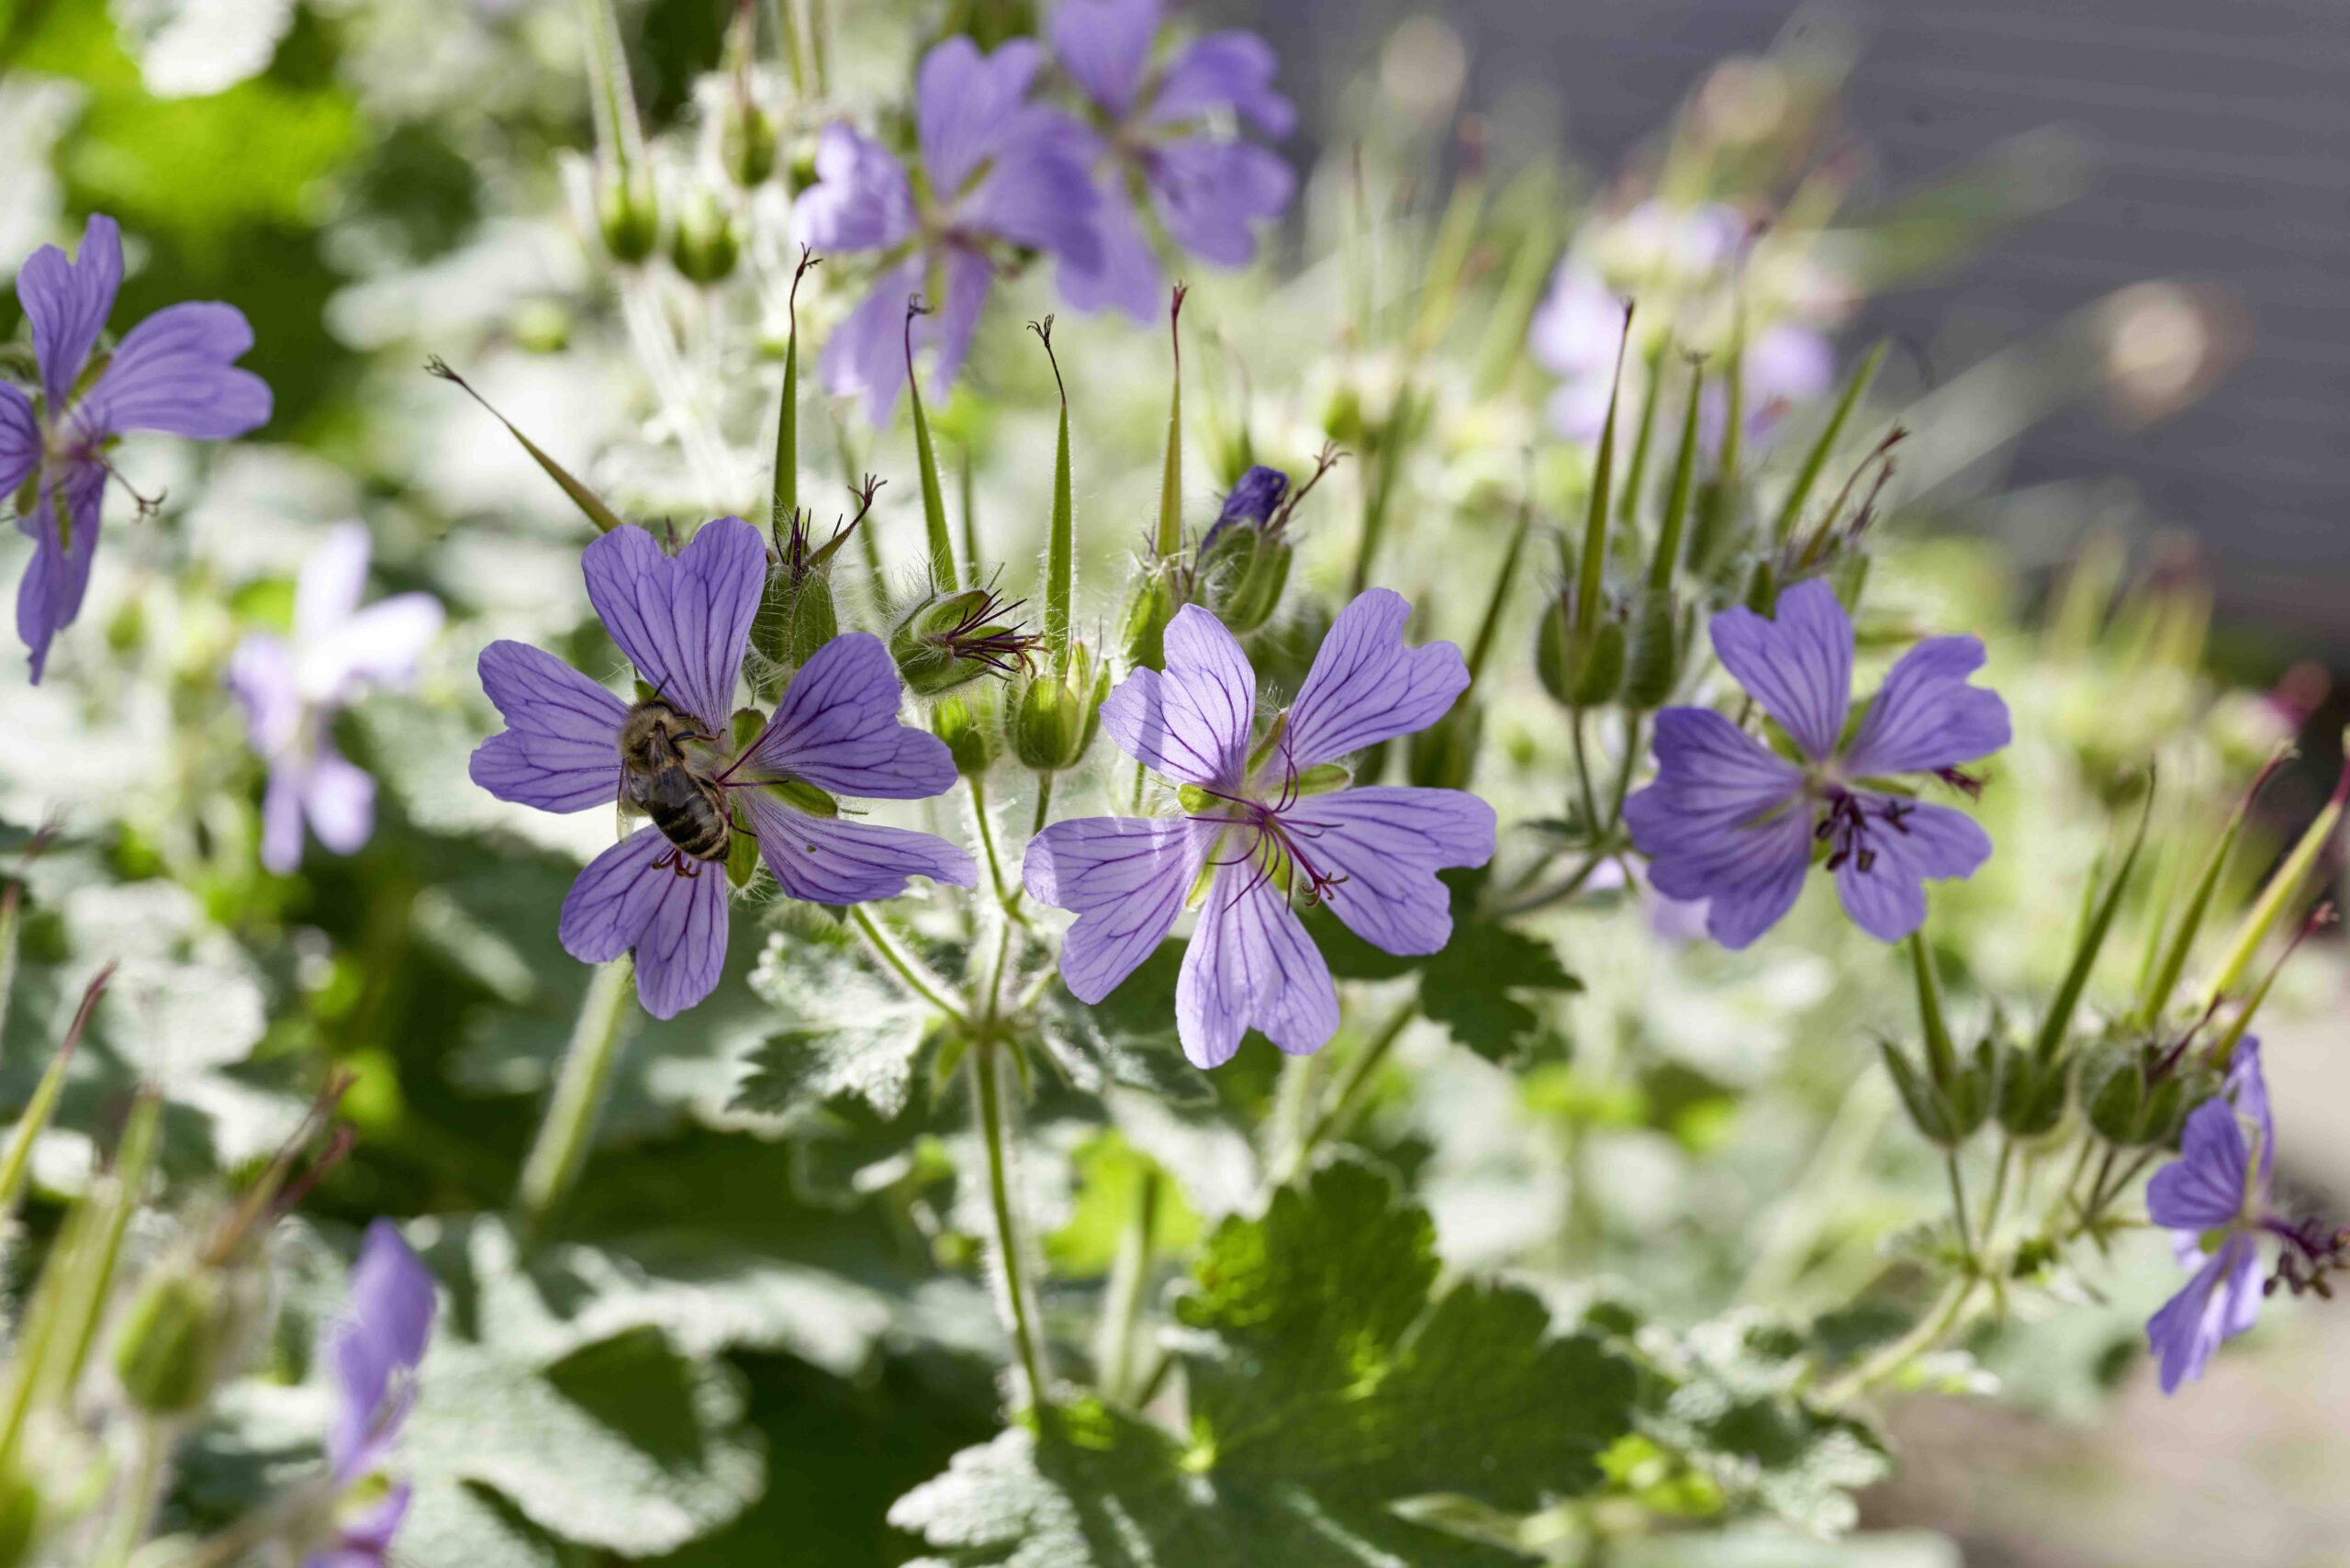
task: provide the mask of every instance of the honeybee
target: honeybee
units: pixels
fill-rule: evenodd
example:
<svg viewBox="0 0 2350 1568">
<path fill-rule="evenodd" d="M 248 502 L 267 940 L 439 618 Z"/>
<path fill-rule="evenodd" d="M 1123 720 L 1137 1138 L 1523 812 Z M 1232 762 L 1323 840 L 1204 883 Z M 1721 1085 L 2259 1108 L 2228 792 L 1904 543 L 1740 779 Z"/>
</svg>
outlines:
<svg viewBox="0 0 2350 1568">
<path fill-rule="evenodd" d="M 619 733 L 622 801 L 643 810 L 674 846 L 668 862 L 680 876 L 699 876 L 699 867 L 690 862 L 723 863 L 729 855 L 733 828 L 723 788 L 695 767 L 683 748 L 688 742 L 715 742 L 694 720 L 656 695 L 636 703 L 628 713 Z"/>
</svg>

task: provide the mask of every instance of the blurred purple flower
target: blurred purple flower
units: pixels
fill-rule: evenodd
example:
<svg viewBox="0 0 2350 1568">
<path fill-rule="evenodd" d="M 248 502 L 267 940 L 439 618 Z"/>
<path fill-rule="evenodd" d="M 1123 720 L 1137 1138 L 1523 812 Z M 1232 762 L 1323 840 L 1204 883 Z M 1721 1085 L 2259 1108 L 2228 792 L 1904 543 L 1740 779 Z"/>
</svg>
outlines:
<svg viewBox="0 0 2350 1568">
<path fill-rule="evenodd" d="M 168 306 L 134 328 L 109 353 L 94 354 L 123 278 L 119 228 L 109 217 L 91 216 L 75 262 L 53 245 L 36 250 L 18 274 L 17 296 L 30 324 L 41 383 L 38 403 L 15 387 L 0 384 L 0 494 L 15 493 L 39 474 L 30 507 L 20 511 L 18 526 L 36 546 L 17 597 L 17 631 L 30 651 L 31 679 L 39 682 L 52 638 L 78 614 L 90 578 L 114 439 L 128 431 L 151 431 L 205 440 L 223 440 L 245 433 L 268 420 L 273 400 L 264 382 L 232 364 L 252 346 L 252 334 L 241 311 L 220 302 Z"/>
<path fill-rule="evenodd" d="M 262 631 L 251 633 L 235 648 L 226 681 L 245 711 L 250 745 L 271 769 L 263 811 L 262 862 L 272 871 L 289 874 L 301 863 L 305 821 L 329 850 L 348 855 L 365 844 L 373 826 L 374 779 L 334 750 L 330 734 L 334 713 L 371 687 L 403 689 L 412 681 L 418 658 L 443 623 L 442 607 L 427 593 L 399 595 L 360 610 L 371 554 L 367 529 L 355 522 L 340 526 L 305 560 L 297 580 L 292 640 Z"/>
<path fill-rule="evenodd" d="M 1434 954 L 1451 935 L 1449 900 L 1438 870 L 1484 864 L 1495 848 L 1495 812 L 1462 790 L 1379 786 L 1316 793 L 1313 770 L 1360 749 L 1427 728 L 1448 711 L 1469 680 L 1460 649 L 1445 642 L 1407 649 L 1402 639 L 1409 605 L 1391 590 L 1371 589 L 1340 613 L 1290 708 L 1251 758 L 1257 678 L 1236 638 L 1205 609 L 1184 607 L 1166 632 L 1166 671 L 1135 670 L 1102 707 L 1102 727 L 1129 756 L 1181 785 L 1181 811 L 1162 818 L 1093 818 L 1053 823 L 1029 844 L 1023 879 L 1033 897 L 1080 915 L 1064 943 L 1059 969 L 1073 995 L 1098 1003 L 1156 949 L 1183 909 L 1203 869 L 1213 868 L 1199 923 L 1181 965 L 1177 994 L 1178 1029 L 1186 1056 L 1203 1069 L 1226 1062 L 1252 1025 L 1289 1053 L 1315 1052 L 1336 1031 L 1339 1013 L 1330 971 L 1290 904 L 1292 894 L 1325 902 L 1356 934 L 1392 954 Z"/>
<path fill-rule="evenodd" d="M 2189 1280 L 2148 1322 L 2148 1336 L 2165 1394 L 2199 1377 L 2221 1342 L 2252 1327 L 2263 1296 L 2257 1234 L 2274 1223 L 2270 1208 L 2275 1129 L 2256 1038 L 2240 1040 L 2225 1090 L 2190 1114 L 2183 1134 L 2179 1159 L 2157 1172 L 2147 1186 L 2148 1213 L 2152 1223 L 2170 1229 L 2180 1262 L 2195 1270 Z"/>
<path fill-rule="evenodd" d="M 1150 60 L 1161 19 L 1161 0 L 1060 0 L 1048 19 L 1047 33 L 1058 62 L 1099 114 L 1099 130 L 1088 134 L 1104 184 L 1098 222 L 1102 241 L 1097 263 L 1070 260 L 1060 275 L 1062 292 L 1079 309 L 1117 308 L 1144 321 L 1164 308 L 1164 282 L 1136 208 L 1146 194 L 1171 238 L 1184 252 L 1218 266 L 1244 266 L 1256 253 L 1255 224 L 1279 216 L 1293 196 L 1295 178 L 1281 157 L 1234 134 L 1243 123 L 1275 140 L 1288 135 L 1296 118 L 1291 103 L 1271 87 L 1278 60 L 1262 37 L 1243 30 L 1214 33 L 1189 43 L 1155 73 Z"/>
<path fill-rule="evenodd" d="M 432 1330 L 437 1305 L 431 1276 L 388 1220 L 371 1223 L 351 1278 L 347 1312 L 329 1332 L 321 1350 L 335 1380 L 340 1406 L 328 1439 L 329 1478 L 339 1498 L 378 1472 L 413 1404 L 414 1380 Z M 383 1568 L 410 1500 L 410 1488 L 401 1482 L 338 1526 L 334 1543 L 308 1556 L 304 1568 Z"/>
<path fill-rule="evenodd" d="M 814 157 L 818 181 L 800 197 L 796 214 L 801 239 L 823 252 L 882 252 L 882 269 L 860 304 L 834 330 L 818 367 L 826 389 L 837 395 L 864 394 L 872 423 L 886 424 L 906 374 L 902 334 L 909 298 L 924 295 L 936 310 L 914 323 L 914 342 L 934 349 L 934 385 L 943 398 L 957 377 L 994 273 L 991 243 L 1048 252 L 1071 267 L 1096 269 L 1101 256 L 1086 133 L 1068 115 L 1026 101 L 1044 53 L 1033 40 L 1014 39 L 985 56 L 969 39 L 957 36 L 932 49 L 920 67 L 915 111 L 922 183 L 892 151 L 845 122 L 825 127 Z"/>
<path fill-rule="evenodd" d="M 1767 439 L 1792 408 L 1822 395 L 1835 383 L 1834 347 L 1826 334 L 1807 326 L 1784 321 L 1764 329 L 1746 343 L 1740 356 L 1741 407 L 1744 437 L 1751 442 Z M 1707 386 L 1701 418 L 1701 436 L 1707 450 L 1718 449 L 1727 412 L 1727 393 L 1719 383 Z"/>
<path fill-rule="evenodd" d="M 1550 290 L 1529 326 L 1530 345 L 1538 362 L 1561 379 L 1548 404 L 1551 427 L 1564 438 L 1584 442 L 1595 441 L 1604 427 L 1617 358 L 1626 332 L 1625 304 L 1589 263 L 1571 257 L 1561 264 Z"/>
<path fill-rule="evenodd" d="M 766 864 L 788 896 L 834 905 L 896 897 L 914 874 L 968 887 L 977 868 L 967 853 L 933 835 L 816 814 L 758 785 L 794 780 L 823 790 L 872 798 L 915 799 L 945 792 L 957 777 L 944 742 L 898 722 L 901 686 L 884 644 L 868 633 L 845 633 L 826 643 L 794 676 L 771 719 L 738 756 L 731 755 L 733 699 L 750 626 L 767 580 L 767 547 L 748 522 L 727 517 L 707 523 L 673 559 L 640 527 L 617 528 L 588 545 L 583 563 L 589 598 L 608 631 L 646 683 L 714 739 L 700 760 L 747 816 Z M 604 963 L 633 951 L 639 996 L 649 1014 L 666 1019 L 703 1000 L 718 983 L 727 946 L 727 880 L 722 869 L 688 866 L 657 826 L 646 825 L 598 857 L 578 877 L 563 905 L 559 935 L 566 950 L 586 963 Z M 619 734 L 630 707 L 593 680 L 538 648 L 501 640 L 481 654 L 483 685 L 509 726 L 474 752 L 470 776 L 498 798 L 562 813 L 619 803 L 621 788 Z"/>
<path fill-rule="evenodd" d="M 1737 607 L 1712 618 L 1713 648 L 1726 668 L 1787 734 L 1804 761 L 1793 764 L 1709 708 L 1669 707 L 1656 716 L 1657 779 L 1627 801 L 1623 816 L 1659 893 L 1676 900 L 1708 900 L 1707 931 L 1726 947 L 1743 948 L 1780 919 L 1796 899 L 1816 843 L 1824 843 L 1844 909 L 1863 929 L 1889 943 L 1913 933 L 1925 918 L 1924 879 L 1970 877 L 1991 852 L 1989 837 L 1964 813 L 1870 785 L 1869 781 L 1925 773 L 1972 788 L 1958 767 L 2003 747 L 2010 738 L 2007 707 L 1996 693 L 1966 684 L 1986 655 L 1974 636 L 1926 639 L 1903 655 L 1887 677 L 1856 731 L 1845 740 L 1854 643 L 1852 622 L 1827 584 L 1815 578 L 1782 594 L 1775 622 Z"/>
</svg>

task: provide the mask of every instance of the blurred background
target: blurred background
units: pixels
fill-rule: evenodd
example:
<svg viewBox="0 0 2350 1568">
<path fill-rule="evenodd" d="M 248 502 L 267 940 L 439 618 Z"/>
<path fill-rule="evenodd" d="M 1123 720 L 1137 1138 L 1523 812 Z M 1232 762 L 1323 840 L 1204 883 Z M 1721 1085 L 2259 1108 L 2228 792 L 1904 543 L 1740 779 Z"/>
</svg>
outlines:
<svg viewBox="0 0 2350 1568">
<path fill-rule="evenodd" d="M 2350 554 L 2341 498 L 2350 485 L 2350 7 L 2332 0 L 1968 0 L 1826 8 L 1776 0 L 1456 0 L 1438 10 L 1353 0 L 1274 0 L 1217 8 L 1271 35 L 1309 106 L 1364 69 L 1461 74 L 1463 101 L 1488 108 L 1511 134 L 1550 135 L 1596 171 L 1619 167 L 1724 56 L 1756 53 L 1811 31 L 1849 32 L 1852 63 L 1843 103 L 1846 127 L 1874 165 L 1871 182 L 1897 190 L 1920 185 L 2020 136 L 2009 178 L 2066 197 L 1920 286 L 1872 300 L 1848 342 L 1895 333 L 1933 367 L 1964 366 L 2126 286 L 2159 278 L 2212 290 L 2215 375 L 2193 398 L 2109 399 L 2044 420 L 2022 440 L 2009 483 L 2058 487 L 2077 520 L 2085 503 L 2190 533 L 2215 579 L 2221 619 L 2255 656 L 2321 645 L 2337 667 L 2350 660 Z M 2077 536 L 2060 526 L 2012 541 L 2026 563 L 2063 559 Z"/>
</svg>

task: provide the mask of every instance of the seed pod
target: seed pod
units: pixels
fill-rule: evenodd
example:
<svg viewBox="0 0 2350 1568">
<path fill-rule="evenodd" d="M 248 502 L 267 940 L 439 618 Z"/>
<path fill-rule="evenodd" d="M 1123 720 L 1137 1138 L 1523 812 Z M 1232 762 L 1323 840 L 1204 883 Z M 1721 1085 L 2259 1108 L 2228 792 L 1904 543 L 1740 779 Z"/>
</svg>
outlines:
<svg viewBox="0 0 2350 1568">
<path fill-rule="evenodd" d="M 1137 577 L 1122 619 L 1121 638 L 1128 663 L 1137 667 L 1164 668 L 1164 633 L 1182 602 L 1171 565 L 1163 560 L 1146 566 Z"/>
<path fill-rule="evenodd" d="M 741 246 L 732 213 L 715 193 L 703 188 L 693 193 L 686 201 L 671 241 L 670 258 L 679 274 L 697 285 L 711 286 L 731 274 L 739 261 Z"/>
<path fill-rule="evenodd" d="M 999 753 L 997 702 L 993 688 L 980 688 L 945 698 L 930 711 L 932 732 L 946 744 L 958 773 L 968 778 L 984 773 Z"/>
<path fill-rule="evenodd" d="M 730 101 L 721 133 L 721 157 L 731 177 L 741 188 L 751 189 L 764 183 L 775 170 L 778 153 L 778 133 L 775 122 L 755 101 L 738 95 Z"/>
<path fill-rule="evenodd" d="M 908 688 L 920 696 L 936 696 L 990 673 L 1007 676 L 1030 666 L 1039 639 L 1010 618 L 1019 605 L 1003 603 L 991 589 L 974 588 L 943 596 L 932 595 L 902 620 L 890 640 L 890 652 Z"/>
<path fill-rule="evenodd" d="M 643 263 L 659 247 L 661 220 L 658 196 L 650 174 L 639 164 L 623 171 L 608 171 L 599 179 L 598 217 L 602 238 L 610 255 L 630 266 Z"/>
<path fill-rule="evenodd" d="M 168 1268 L 147 1281 L 127 1313 L 117 1344 L 115 1365 L 120 1385 L 134 1405 L 153 1415 L 185 1415 L 199 1407 L 230 1368 L 230 1357 L 240 1338 L 236 1294 L 229 1277 L 216 1270 Z"/>
<path fill-rule="evenodd" d="M 1241 636 L 1261 628 L 1276 613 L 1290 574 L 1292 552 L 1285 538 L 1253 527 L 1236 527 L 1222 533 L 1204 548 L 1199 564 L 1195 598 L 1213 610 L 1231 633 Z"/>
<path fill-rule="evenodd" d="M 2127 1146 L 2138 1141 L 2148 1092 L 2141 1054 L 2132 1048 L 2109 1040 L 2084 1051 L 2079 1058 L 2079 1098 L 2093 1129 L 2109 1143 Z"/>
<path fill-rule="evenodd" d="M 2018 1140 L 2035 1140 L 2048 1136 L 2061 1124 L 2066 1105 L 2069 1080 L 2062 1063 L 2042 1061 L 2034 1053 L 2006 1046 L 2001 1047 L 1998 1118 L 2003 1129 Z"/>
<path fill-rule="evenodd" d="M 1624 705 L 1637 711 L 1649 711 L 1662 705 L 1671 696 L 1679 674 L 1681 634 L 1678 609 L 1671 588 L 1650 588 L 1642 594 L 1636 611 L 1629 640 L 1628 662 L 1623 685 Z"/>
<path fill-rule="evenodd" d="M 1069 668 L 1065 675 L 1046 674 L 1028 683 L 1020 695 L 1011 725 L 1014 753 L 1024 767 L 1041 771 L 1057 771 L 1073 767 L 1083 757 L 1098 727 L 1100 707 L 1110 690 L 1107 665 L 1097 667 L 1082 643 L 1072 645 Z"/>
</svg>

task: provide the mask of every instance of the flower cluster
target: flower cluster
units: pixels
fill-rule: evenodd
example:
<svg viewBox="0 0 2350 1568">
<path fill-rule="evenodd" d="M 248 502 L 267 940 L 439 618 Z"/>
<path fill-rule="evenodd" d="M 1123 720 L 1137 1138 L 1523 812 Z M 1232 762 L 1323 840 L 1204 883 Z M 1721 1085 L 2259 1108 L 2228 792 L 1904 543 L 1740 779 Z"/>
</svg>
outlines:
<svg viewBox="0 0 2350 1568">
<path fill-rule="evenodd" d="M 389 1221 L 371 1223 L 351 1277 L 347 1309 L 324 1337 L 320 1359 L 330 1367 L 338 1396 L 337 1415 L 329 1433 L 325 1540 L 307 1559 L 304 1568 L 384 1568 L 392 1562 L 391 1544 L 410 1506 L 411 1490 L 404 1482 L 376 1490 L 367 1484 L 379 1474 L 415 1400 L 414 1376 L 422 1362 L 438 1308 L 432 1277 Z"/>
<path fill-rule="evenodd" d="M 994 278 L 1029 251 L 1054 258 L 1062 296 L 1080 310 L 1113 307 L 1146 319 L 1160 307 L 1162 274 L 1136 202 L 1142 197 L 1177 248 L 1214 265 L 1242 266 L 1256 253 L 1255 226 L 1288 207 L 1294 180 L 1281 158 L 1231 132 L 1233 118 L 1275 138 L 1289 132 L 1294 114 L 1270 85 L 1276 62 L 1262 39 L 1247 32 L 1213 33 L 1153 65 L 1161 23 L 1159 0 L 1060 0 L 1046 28 L 1056 62 L 1078 94 L 1076 109 L 1056 106 L 1036 92 L 1048 62 L 1036 41 L 1018 38 L 984 53 L 969 38 L 952 37 L 929 50 L 916 76 L 913 166 L 877 138 L 844 121 L 824 128 L 814 153 L 815 184 L 800 196 L 795 215 L 801 240 L 825 252 L 873 254 L 879 268 L 861 300 L 827 343 L 818 368 L 828 391 L 862 398 L 873 423 L 887 423 L 908 370 L 901 332 L 930 352 L 940 395 L 956 381 Z M 918 297 L 933 306 L 906 329 L 908 302 Z"/>
</svg>

